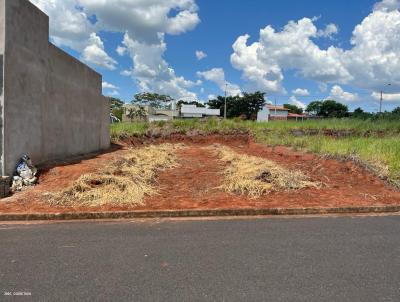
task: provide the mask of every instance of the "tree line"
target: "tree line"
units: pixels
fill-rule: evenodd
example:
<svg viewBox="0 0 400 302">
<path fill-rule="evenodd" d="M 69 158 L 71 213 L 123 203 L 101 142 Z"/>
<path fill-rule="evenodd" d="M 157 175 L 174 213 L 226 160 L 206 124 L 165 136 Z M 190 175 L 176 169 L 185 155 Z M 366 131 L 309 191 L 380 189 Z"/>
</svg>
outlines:
<svg viewBox="0 0 400 302">
<path fill-rule="evenodd" d="M 241 95 L 224 97 L 220 96 L 208 101 L 207 107 L 211 109 L 220 109 L 220 117 L 224 117 L 225 99 L 227 104 L 226 113 L 228 118 L 238 118 L 246 120 L 256 120 L 257 114 L 266 105 L 265 97 L 265 93 L 257 91 L 253 93 L 244 93 Z M 305 112 L 311 115 L 327 118 L 336 118 L 351 117 L 365 119 L 382 117 L 389 118 L 400 118 L 400 107 L 398 107 L 391 112 L 379 113 L 372 113 L 364 112 L 361 108 L 357 108 L 354 112 L 350 112 L 347 106 L 334 100 L 322 100 L 309 103 L 305 109 L 292 104 L 284 104 L 283 107 L 287 108 L 292 113 L 301 114 Z M 134 108 L 127 114 L 133 117 L 138 116 L 142 117 L 146 114 L 142 106 L 148 105 L 157 109 L 171 109 L 171 102 L 175 100 L 171 96 L 155 93 L 145 92 L 136 94 L 131 102 L 133 104 L 138 105 L 136 109 Z M 124 102 L 116 98 L 109 98 L 111 111 L 114 115 L 122 120 Z M 196 105 L 198 107 L 205 107 L 205 104 L 197 101 L 191 101 L 177 100 L 177 108 L 179 108 L 184 104 Z"/>
</svg>

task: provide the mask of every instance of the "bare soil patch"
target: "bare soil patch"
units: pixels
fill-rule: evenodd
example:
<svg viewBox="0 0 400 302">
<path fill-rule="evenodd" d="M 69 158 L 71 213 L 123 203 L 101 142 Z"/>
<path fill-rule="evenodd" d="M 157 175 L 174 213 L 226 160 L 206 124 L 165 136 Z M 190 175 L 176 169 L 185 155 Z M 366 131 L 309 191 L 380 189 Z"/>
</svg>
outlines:
<svg viewBox="0 0 400 302">
<path fill-rule="evenodd" d="M 343 162 L 332 159 L 324 159 L 314 155 L 295 151 L 284 147 L 270 147 L 255 143 L 247 134 L 225 135 L 178 135 L 144 140 L 140 138 L 130 138 L 121 143 L 122 148 L 90 158 L 74 160 L 72 164 L 67 163 L 50 166 L 40 176 L 40 184 L 25 191 L 0 201 L 0 213 L 22 213 L 88 211 L 155 210 L 183 209 L 259 208 L 335 207 L 348 206 L 366 206 L 395 205 L 400 204 L 400 193 L 364 169 L 351 162 Z M 64 190 L 85 173 L 93 173 L 105 168 L 108 163 L 126 154 L 128 145 L 141 146 L 149 144 L 159 144 L 165 142 L 183 142 L 187 147 L 176 151 L 178 166 L 159 173 L 157 179 L 158 195 L 145 197 L 143 205 L 129 206 L 109 206 L 93 207 L 71 206 L 50 206 L 44 195 L 47 192 L 58 192 Z M 308 187 L 293 191 L 273 191 L 258 198 L 252 198 L 228 193 L 220 188 L 223 182 L 223 172 L 227 164 L 219 159 L 210 149 L 204 148 L 217 143 L 227 146 L 236 152 L 268 159 L 289 170 L 294 168 L 308 176 L 310 180 L 325 184 L 320 188 Z"/>
</svg>

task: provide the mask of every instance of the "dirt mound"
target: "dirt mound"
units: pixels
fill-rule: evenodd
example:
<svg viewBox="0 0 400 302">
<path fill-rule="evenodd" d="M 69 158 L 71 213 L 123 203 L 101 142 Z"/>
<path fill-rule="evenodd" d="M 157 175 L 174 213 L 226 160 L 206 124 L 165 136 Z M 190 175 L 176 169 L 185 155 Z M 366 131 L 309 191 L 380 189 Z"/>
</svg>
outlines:
<svg viewBox="0 0 400 302">
<path fill-rule="evenodd" d="M 162 136 L 134 136 L 126 137 L 118 141 L 117 143 L 123 146 L 137 146 L 157 144 L 168 143 L 185 143 L 204 144 L 223 143 L 236 144 L 248 144 L 252 141 L 254 141 L 253 137 L 246 132 L 238 131 L 228 132 L 225 134 L 210 134 L 193 131 L 186 134 L 175 133 Z"/>
</svg>

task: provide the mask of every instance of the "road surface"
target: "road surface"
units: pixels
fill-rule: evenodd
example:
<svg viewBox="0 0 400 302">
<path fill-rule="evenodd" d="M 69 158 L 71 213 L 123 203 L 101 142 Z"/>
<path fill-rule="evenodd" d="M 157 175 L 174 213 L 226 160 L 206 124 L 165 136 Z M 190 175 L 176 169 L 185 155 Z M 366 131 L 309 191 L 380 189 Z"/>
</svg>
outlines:
<svg viewBox="0 0 400 302">
<path fill-rule="evenodd" d="M 268 218 L 209 220 L 163 220 L 26 224 L 0 224 L 0 301 L 308 301 L 400 301 L 400 216 L 379 216 L 371 217 Z"/>
</svg>

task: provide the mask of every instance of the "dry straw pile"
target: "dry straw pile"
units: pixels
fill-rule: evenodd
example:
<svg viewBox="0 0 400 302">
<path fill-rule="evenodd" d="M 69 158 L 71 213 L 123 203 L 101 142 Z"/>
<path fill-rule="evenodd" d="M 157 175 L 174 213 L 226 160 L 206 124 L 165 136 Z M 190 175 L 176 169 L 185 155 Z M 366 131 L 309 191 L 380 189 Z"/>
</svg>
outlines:
<svg viewBox="0 0 400 302">
<path fill-rule="evenodd" d="M 257 198 L 272 191 L 278 191 L 295 190 L 307 187 L 319 187 L 320 183 L 311 181 L 306 175 L 299 171 L 286 169 L 278 165 L 274 162 L 258 157 L 244 154 L 240 154 L 225 146 L 219 145 L 214 145 L 210 147 L 220 159 L 227 164 L 224 174 L 224 179 L 222 187 L 225 191 L 236 194 L 247 195 L 252 198 Z"/>
<path fill-rule="evenodd" d="M 163 144 L 161 145 L 155 145 L 138 149 L 132 149 L 124 156 L 114 161 L 103 170 L 94 173 L 82 175 L 79 179 L 74 182 L 72 186 L 57 194 L 53 195 L 50 202 L 57 205 L 101 206 L 106 204 L 119 205 L 141 205 L 145 196 L 149 196 L 157 193 L 155 188 L 157 175 L 162 170 L 173 168 L 177 166 L 177 159 L 175 155 L 176 150 L 183 148 L 184 146 L 180 144 Z"/>
</svg>

